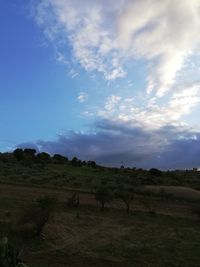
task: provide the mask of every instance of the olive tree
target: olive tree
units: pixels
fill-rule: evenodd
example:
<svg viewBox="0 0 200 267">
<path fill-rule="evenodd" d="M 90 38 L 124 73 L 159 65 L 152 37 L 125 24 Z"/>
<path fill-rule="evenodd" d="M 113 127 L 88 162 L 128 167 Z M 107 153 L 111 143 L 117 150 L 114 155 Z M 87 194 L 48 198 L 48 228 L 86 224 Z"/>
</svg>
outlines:
<svg viewBox="0 0 200 267">
<path fill-rule="evenodd" d="M 113 199 L 113 195 L 111 191 L 104 185 L 103 185 L 101 186 L 97 189 L 97 190 L 95 194 L 95 198 L 97 202 L 99 202 L 101 205 L 101 210 L 104 211 L 105 205 L 107 203 L 111 202 Z"/>
<path fill-rule="evenodd" d="M 123 201 L 126 206 L 126 210 L 128 214 L 130 214 L 131 204 L 134 198 L 134 189 L 132 188 L 128 188 L 126 189 L 122 187 L 120 189 L 119 187 L 115 194 L 116 198 L 117 198 Z"/>
</svg>

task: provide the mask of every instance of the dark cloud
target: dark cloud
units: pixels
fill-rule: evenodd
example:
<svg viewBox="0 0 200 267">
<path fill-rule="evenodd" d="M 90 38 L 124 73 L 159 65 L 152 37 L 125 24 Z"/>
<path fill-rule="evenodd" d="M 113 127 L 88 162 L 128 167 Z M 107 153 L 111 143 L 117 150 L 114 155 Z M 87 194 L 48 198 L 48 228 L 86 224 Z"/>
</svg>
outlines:
<svg viewBox="0 0 200 267">
<path fill-rule="evenodd" d="M 184 138 L 175 140 L 172 141 L 169 146 L 166 147 L 165 151 L 161 153 L 159 158 L 155 161 L 154 161 L 156 165 L 160 166 L 160 168 L 170 168 L 174 169 L 200 167 L 200 136 L 199 134 L 195 136 L 195 140 L 192 136 L 191 139 Z"/>
<path fill-rule="evenodd" d="M 59 135 L 56 141 L 45 141 L 41 140 L 32 145 L 30 143 L 18 145 L 21 147 L 36 147 L 41 151 L 45 151 L 51 154 L 59 153 L 59 154 L 70 157 L 76 156 L 83 160 L 94 160 L 100 164 L 110 166 L 118 166 L 123 163 L 126 166 L 133 166 L 147 168 L 155 167 L 164 169 L 179 168 L 190 168 L 200 166 L 200 134 L 189 131 L 189 130 L 177 128 L 172 126 L 166 126 L 158 130 L 147 131 L 139 127 L 133 127 L 104 120 L 97 122 L 95 126 L 96 133 L 86 134 L 71 132 L 67 135 Z"/>
</svg>

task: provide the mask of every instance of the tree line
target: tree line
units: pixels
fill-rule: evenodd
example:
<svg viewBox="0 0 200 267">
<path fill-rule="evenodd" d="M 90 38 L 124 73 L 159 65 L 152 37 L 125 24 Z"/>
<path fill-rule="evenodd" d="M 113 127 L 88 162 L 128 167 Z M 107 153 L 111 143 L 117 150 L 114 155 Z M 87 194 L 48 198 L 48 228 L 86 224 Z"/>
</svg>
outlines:
<svg viewBox="0 0 200 267">
<path fill-rule="evenodd" d="M 23 164 L 28 166 L 32 163 L 45 164 L 51 164 L 49 163 L 58 164 L 70 164 L 75 167 L 79 167 L 86 166 L 93 168 L 106 169 L 108 169 L 116 172 L 120 170 L 123 172 L 147 172 L 147 170 L 141 169 L 143 168 L 129 167 L 124 167 L 124 165 L 122 165 L 118 167 L 106 167 L 99 165 L 93 160 L 87 160 L 89 161 L 79 159 L 75 156 L 71 159 L 70 159 L 66 156 L 65 156 L 58 154 L 51 155 L 46 152 L 37 152 L 36 149 L 30 148 L 21 149 L 23 148 L 17 148 L 11 153 L 0 153 L 0 161 L 5 162 L 9 162 L 13 156 L 18 162 L 24 163 Z M 152 168 L 148 171 L 151 175 L 156 176 L 162 176 L 163 172 L 160 170 L 156 168 Z"/>
</svg>

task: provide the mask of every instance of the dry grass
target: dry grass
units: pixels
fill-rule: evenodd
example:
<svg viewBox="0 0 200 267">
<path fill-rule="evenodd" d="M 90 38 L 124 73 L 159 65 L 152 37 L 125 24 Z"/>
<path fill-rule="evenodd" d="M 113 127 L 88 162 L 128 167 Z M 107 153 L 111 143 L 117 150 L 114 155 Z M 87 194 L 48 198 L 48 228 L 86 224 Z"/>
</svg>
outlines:
<svg viewBox="0 0 200 267">
<path fill-rule="evenodd" d="M 183 200 L 194 201 L 200 201 L 200 191 L 194 189 L 189 187 L 177 186 L 145 186 L 146 189 L 150 191 L 155 193 L 164 192 L 172 195 L 173 197 L 178 198 Z"/>
<path fill-rule="evenodd" d="M 14 237 L 17 227 L 21 229 L 17 223 L 17 219 L 23 207 L 27 205 L 37 198 L 46 195 L 51 195 L 57 197 L 58 201 L 58 206 L 55 214 L 53 218 L 45 227 L 42 239 L 28 239 L 27 236 L 23 239 L 25 251 L 24 258 L 31 267 L 72 267 L 107 266 L 126 267 L 168 267 L 172 266 L 189 267 L 197 267 L 200 261 L 200 224 L 198 219 L 192 214 L 191 210 L 193 206 L 192 202 L 159 201 L 161 199 L 138 196 L 134 201 L 132 208 L 134 211 L 130 216 L 126 215 L 123 205 L 117 201 L 113 203 L 103 213 L 99 210 L 92 194 L 81 194 L 81 207 L 78 209 L 69 209 L 66 205 L 66 200 L 71 193 L 64 190 L 58 190 L 39 188 L 24 187 L 9 185 L 0 185 L 0 231 L 2 235 L 10 232 L 10 238 Z M 146 200 L 156 210 L 156 214 L 149 213 L 148 206 L 143 205 Z M 166 189 L 172 190 L 173 186 Z M 187 192 L 193 192 L 189 188 Z"/>
</svg>

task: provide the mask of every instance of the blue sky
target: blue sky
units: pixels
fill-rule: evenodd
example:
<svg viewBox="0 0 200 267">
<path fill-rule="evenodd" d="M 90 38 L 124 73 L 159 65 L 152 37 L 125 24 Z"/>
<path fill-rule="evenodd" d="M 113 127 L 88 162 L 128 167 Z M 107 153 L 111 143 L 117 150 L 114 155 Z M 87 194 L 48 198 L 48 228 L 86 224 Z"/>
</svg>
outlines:
<svg viewBox="0 0 200 267">
<path fill-rule="evenodd" d="M 198 0 L 180 1 L 165 0 L 159 3 L 155 0 L 120 0 L 116 5 L 116 1 L 78 0 L 36 0 L 26 1 L 2 0 L 0 4 L 0 32 L 1 36 L 0 47 L 0 151 L 7 151 L 19 146 L 35 146 L 50 153 L 61 153 L 71 157 L 75 155 L 83 159 L 94 159 L 101 164 L 118 165 L 122 161 L 127 165 L 140 167 L 181 168 L 200 165 L 198 159 L 200 152 L 199 138 L 200 66 L 200 40 L 199 36 L 200 18 L 200 5 Z M 188 152 L 188 157 L 183 159 L 182 154 Z M 171 155 L 176 155 L 175 160 Z"/>
</svg>

